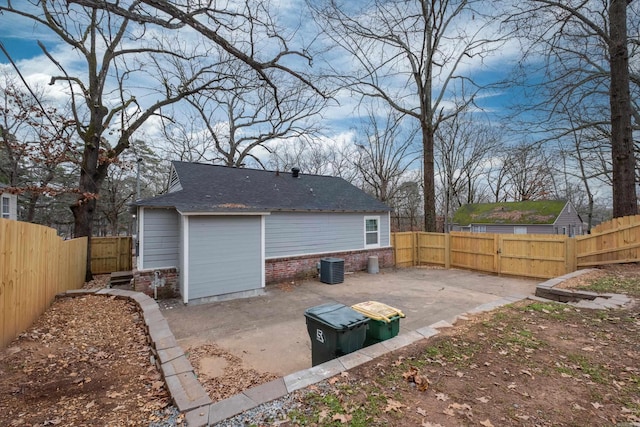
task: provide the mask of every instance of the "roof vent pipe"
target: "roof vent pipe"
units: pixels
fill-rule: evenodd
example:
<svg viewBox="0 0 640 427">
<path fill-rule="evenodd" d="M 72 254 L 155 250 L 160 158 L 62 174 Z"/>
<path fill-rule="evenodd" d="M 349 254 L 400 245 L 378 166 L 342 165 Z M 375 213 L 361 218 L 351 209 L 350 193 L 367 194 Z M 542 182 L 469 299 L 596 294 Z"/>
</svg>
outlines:
<svg viewBox="0 0 640 427">
<path fill-rule="evenodd" d="M 291 169 L 292 173 L 292 177 L 294 178 L 298 178 L 299 176 L 300 169 L 296 167 L 295 167 Z"/>
</svg>

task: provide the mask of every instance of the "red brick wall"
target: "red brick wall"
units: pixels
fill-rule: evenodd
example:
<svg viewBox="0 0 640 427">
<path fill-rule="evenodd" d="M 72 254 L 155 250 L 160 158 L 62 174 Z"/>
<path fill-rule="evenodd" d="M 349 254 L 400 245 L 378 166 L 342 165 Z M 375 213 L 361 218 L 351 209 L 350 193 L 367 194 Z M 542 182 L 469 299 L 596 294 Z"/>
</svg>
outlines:
<svg viewBox="0 0 640 427">
<path fill-rule="evenodd" d="M 384 268 L 393 267 L 393 248 L 378 249 L 349 252 L 344 252 L 329 254 L 282 258 L 266 260 L 265 267 L 265 279 L 267 284 L 270 284 L 299 279 L 311 278 L 317 276 L 317 265 L 323 257 L 334 257 L 344 259 L 344 266 L 345 272 L 366 270 L 368 266 L 368 258 L 371 256 L 378 256 L 378 263 L 380 268 Z"/>
<path fill-rule="evenodd" d="M 136 270 L 133 272 L 134 276 L 134 290 L 137 291 L 142 292 L 152 297 L 154 296 L 154 291 L 151 285 L 155 277 L 154 271 L 160 271 L 160 279 L 164 279 L 164 285 L 157 288 L 158 299 L 178 297 L 179 296 L 178 275 L 176 268 L 167 268 L 169 269 L 146 270 L 142 271 Z"/>
</svg>

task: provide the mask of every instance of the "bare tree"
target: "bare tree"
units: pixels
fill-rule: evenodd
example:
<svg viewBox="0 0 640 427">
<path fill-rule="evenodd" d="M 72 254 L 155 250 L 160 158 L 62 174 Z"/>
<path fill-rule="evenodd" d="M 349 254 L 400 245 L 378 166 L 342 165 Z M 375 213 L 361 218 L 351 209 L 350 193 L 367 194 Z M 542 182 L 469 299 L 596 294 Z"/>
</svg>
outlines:
<svg viewBox="0 0 640 427">
<path fill-rule="evenodd" d="M 385 203 L 394 200 L 400 186 L 403 176 L 407 170 L 419 157 L 419 151 L 414 148 L 416 136 L 418 132 L 418 128 L 408 129 L 403 128 L 405 115 L 393 110 L 388 110 L 386 115 L 380 115 L 386 109 L 383 107 L 374 111 L 374 107 L 369 107 L 367 113 L 368 120 L 363 126 L 360 133 L 355 137 L 355 143 L 358 150 L 355 165 L 364 184 L 365 190 L 369 190 L 376 198 Z"/>
<path fill-rule="evenodd" d="M 270 86 L 263 81 L 252 79 L 246 66 L 234 63 L 228 74 L 235 76 L 233 86 L 228 89 L 205 90 L 188 97 L 187 100 L 199 117 L 199 122 L 202 128 L 198 133 L 197 138 L 204 142 L 200 157 L 205 161 L 229 166 L 242 167 L 250 162 L 264 168 L 263 162 L 267 157 L 270 141 L 298 140 L 311 137 L 318 134 L 318 129 L 313 118 L 322 111 L 326 103 L 325 99 L 318 96 L 305 85 L 297 81 L 281 79 L 276 97 Z"/>
<path fill-rule="evenodd" d="M 466 66 L 472 61 L 479 63 L 501 44 L 498 38 L 491 35 L 491 18 L 480 11 L 489 9 L 492 4 L 471 0 L 412 1 L 398 0 L 375 0 L 357 3 L 349 2 L 342 4 L 335 0 L 328 0 L 320 2 L 309 2 L 320 25 L 329 39 L 350 56 L 350 65 L 355 64 L 356 72 L 347 72 L 334 68 L 331 72 L 338 75 L 341 84 L 363 98 L 381 99 L 399 112 L 418 121 L 421 133 L 423 157 L 424 224 L 426 231 L 434 231 L 436 222 L 435 208 L 434 135 L 440 125 L 453 117 L 473 103 L 481 86 L 474 82 Z M 455 106 L 446 102 L 453 92 L 465 101 Z"/>
<path fill-rule="evenodd" d="M 632 135 L 632 117 L 635 117 L 636 126 L 640 125 L 640 114 L 630 99 L 631 84 L 638 85 L 635 73 L 630 73 L 629 60 L 629 46 L 631 42 L 632 52 L 638 52 L 637 41 L 628 38 L 628 21 L 631 17 L 631 30 L 637 35 L 640 16 L 633 0 L 588 1 L 578 0 L 563 1 L 549 0 L 530 0 L 515 3 L 516 12 L 511 13 L 507 21 L 514 24 L 532 44 L 532 51 L 543 50 L 547 59 L 545 63 L 551 96 L 547 98 L 549 116 L 554 122 L 567 106 L 589 113 L 589 121 L 594 126 L 607 126 L 610 130 L 611 159 L 613 174 L 613 209 L 615 217 L 636 214 L 637 208 L 635 169 L 636 165 Z"/>
<path fill-rule="evenodd" d="M 473 203 L 478 203 L 485 195 L 482 188 L 486 185 L 486 178 L 485 163 L 498 154 L 498 149 L 501 145 L 500 138 L 491 126 L 474 121 L 469 113 L 461 113 L 439 127 L 435 135 L 437 174 L 439 176 L 443 191 L 443 197 L 445 224 L 446 230 L 450 219 L 457 208 L 464 204 Z"/>
<path fill-rule="evenodd" d="M 357 186 L 362 186 L 353 160 L 356 155 L 356 149 L 352 144 L 341 141 L 328 140 L 324 137 L 316 139 L 303 139 L 284 141 L 277 141 L 269 145 L 270 155 L 268 167 L 282 171 L 288 171 L 295 167 L 305 173 L 321 175 L 328 175 L 340 177 Z"/>
<path fill-rule="evenodd" d="M 554 192 L 554 186 L 552 168 L 552 161 L 542 147 L 525 143 L 521 143 L 509 149 L 503 166 L 505 170 L 508 183 L 508 198 L 515 201 L 540 200 L 549 198 Z"/>
</svg>

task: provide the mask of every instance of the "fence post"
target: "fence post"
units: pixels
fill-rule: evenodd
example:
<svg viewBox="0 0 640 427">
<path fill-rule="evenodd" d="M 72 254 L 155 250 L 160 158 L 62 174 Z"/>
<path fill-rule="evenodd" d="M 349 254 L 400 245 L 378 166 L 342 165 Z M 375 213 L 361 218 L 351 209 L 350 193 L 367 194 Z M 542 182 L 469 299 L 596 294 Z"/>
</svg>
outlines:
<svg viewBox="0 0 640 427">
<path fill-rule="evenodd" d="M 500 267 L 500 262 L 501 246 L 502 240 L 500 234 L 493 234 L 494 240 L 494 254 L 493 267 L 493 271 L 499 275 L 501 274 Z"/>
<path fill-rule="evenodd" d="M 445 233 L 444 236 L 444 254 L 445 268 L 450 270 L 451 266 L 451 250 L 450 237 L 451 237 L 450 233 Z"/>
<path fill-rule="evenodd" d="M 566 273 L 570 273 L 577 270 L 577 249 L 576 251 L 577 243 L 575 237 L 566 237 L 565 242 L 565 265 Z"/>
<path fill-rule="evenodd" d="M 396 253 L 397 249 L 395 241 L 396 241 L 396 237 L 395 233 L 391 233 L 391 245 L 393 249 L 392 253 L 393 255 L 393 266 L 396 267 L 397 259 Z"/>
<path fill-rule="evenodd" d="M 412 266 L 416 266 L 420 264 L 419 260 L 420 260 L 419 236 L 419 232 L 413 232 L 412 235 Z"/>
</svg>

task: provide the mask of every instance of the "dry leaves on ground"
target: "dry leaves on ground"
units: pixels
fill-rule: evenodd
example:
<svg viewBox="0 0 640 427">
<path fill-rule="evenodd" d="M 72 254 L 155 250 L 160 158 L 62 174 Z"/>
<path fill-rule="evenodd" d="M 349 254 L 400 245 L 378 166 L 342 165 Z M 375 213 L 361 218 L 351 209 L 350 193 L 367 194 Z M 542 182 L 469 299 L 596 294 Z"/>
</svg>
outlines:
<svg viewBox="0 0 640 427">
<path fill-rule="evenodd" d="M 149 359 L 151 355 L 140 313 L 132 302 L 102 296 L 86 296 L 57 300 L 29 329 L 0 353 L 0 426 L 38 426 L 53 425 L 76 426 L 99 425 L 103 426 L 148 425 L 150 421 L 161 418 L 158 414 L 171 403 L 159 372 Z"/>
<path fill-rule="evenodd" d="M 278 378 L 276 375 L 258 372 L 253 369 L 249 369 L 242 366 L 242 360 L 214 344 L 207 344 L 189 348 L 185 353 L 194 368 L 200 382 L 214 402 L 228 398 L 250 388 Z M 218 365 L 218 369 L 206 369 L 205 364 L 209 360 Z"/>
</svg>

